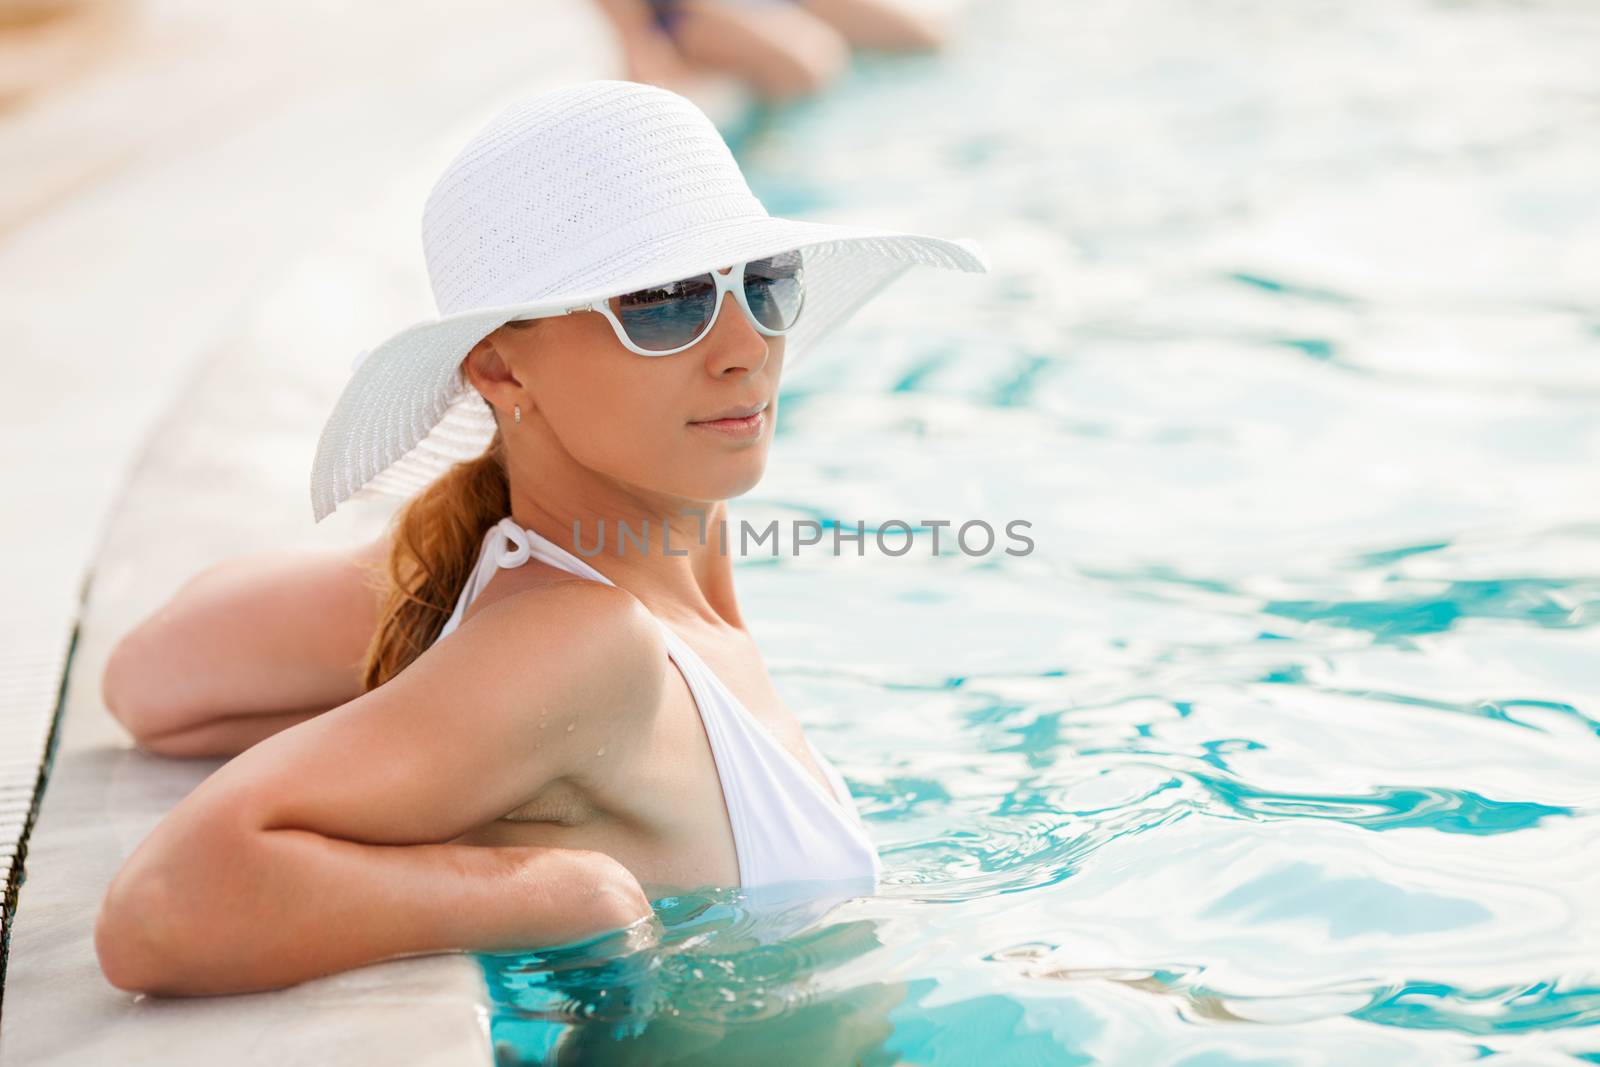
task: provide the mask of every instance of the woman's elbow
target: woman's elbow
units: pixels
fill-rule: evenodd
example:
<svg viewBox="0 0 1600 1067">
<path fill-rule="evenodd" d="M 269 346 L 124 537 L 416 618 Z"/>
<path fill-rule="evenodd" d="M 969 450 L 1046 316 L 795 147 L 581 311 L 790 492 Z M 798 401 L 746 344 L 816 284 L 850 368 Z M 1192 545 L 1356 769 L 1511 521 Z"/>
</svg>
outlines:
<svg viewBox="0 0 1600 1067">
<path fill-rule="evenodd" d="M 130 883 L 125 879 L 113 880 L 101 903 L 94 927 L 94 948 L 101 970 L 112 986 L 129 992 L 161 994 L 175 993 L 182 969 L 182 953 L 164 890 L 158 882 L 147 879 Z"/>
<path fill-rule="evenodd" d="M 246 805 L 213 802 L 195 807 L 192 796 L 167 815 L 123 863 L 104 893 L 95 922 L 93 940 L 96 957 L 107 980 L 118 989 L 167 996 L 193 996 L 235 992 L 218 963 L 232 961 L 254 932 L 254 917 L 237 903 L 263 876 L 261 853 L 246 846 L 255 817 Z"/>
<path fill-rule="evenodd" d="M 155 674 L 150 669 L 150 657 L 141 630 L 136 628 L 123 636 L 113 648 L 103 669 L 100 682 L 100 698 L 110 714 L 129 731 L 136 741 L 142 744 L 162 731 L 154 689 Z"/>
<path fill-rule="evenodd" d="M 102 671 L 100 689 L 102 702 L 112 717 L 120 723 L 139 747 L 149 753 L 166 756 L 193 756 L 174 735 L 182 732 L 189 724 L 181 710 L 173 702 L 170 688 L 173 671 L 159 659 L 159 650 L 140 627 L 124 636 L 113 649 Z"/>
</svg>

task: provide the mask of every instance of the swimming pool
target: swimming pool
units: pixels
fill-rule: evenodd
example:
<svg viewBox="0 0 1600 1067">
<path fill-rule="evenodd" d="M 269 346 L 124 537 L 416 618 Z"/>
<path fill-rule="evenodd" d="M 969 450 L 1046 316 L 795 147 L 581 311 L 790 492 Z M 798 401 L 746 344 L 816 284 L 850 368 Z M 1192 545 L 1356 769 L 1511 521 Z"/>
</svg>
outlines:
<svg viewBox="0 0 1600 1067">
<path fill-rule="evenodd" d="M 740 561 L 743 605 L 786 699 L 850 782 L 887 866 L 881 893 L 814 916 L 721 893 L 657 902 L 670 939 L 641 953 L 604 942 L 547 953 L 479 957 L 495 1002 L 491 1030 L 501 1063 L 580 1063 L 1230 1064 L 1600 1063 L 1600 195 L 1598 13 L 1581 5 L 992 2 L 957 52 L 942 60 L 859 61 L 846 87 L 741 133 L 736 151 L 768 209 L 981 239 L 996 267 L 983 279 L 916 270 L 867 309 L 786 386 L 769 475 L 733 515 L 1031 521 L 1032 554 L 760 557 Z"/>
</svg>

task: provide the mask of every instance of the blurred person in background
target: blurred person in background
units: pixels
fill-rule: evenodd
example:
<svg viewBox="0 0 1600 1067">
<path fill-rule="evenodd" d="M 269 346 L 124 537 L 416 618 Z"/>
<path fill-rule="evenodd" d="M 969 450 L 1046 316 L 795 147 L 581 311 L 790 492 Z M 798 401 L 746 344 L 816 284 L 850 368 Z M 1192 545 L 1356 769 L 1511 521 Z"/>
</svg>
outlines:
<svg viewBox="0 0 1600 1067">
<path fill-rule="evenodd" d="M 652 83 L 682 92 L 704 71 L 734 76 L 768 102 L 781 102 L 821 91 L 846 69 L 853 49 L 898 52 L 922 52 L 941 48 L 945 35 L 935 23 L 892 0 L 596 0 L 617 30 L 630 80 Z"/>
</svg>

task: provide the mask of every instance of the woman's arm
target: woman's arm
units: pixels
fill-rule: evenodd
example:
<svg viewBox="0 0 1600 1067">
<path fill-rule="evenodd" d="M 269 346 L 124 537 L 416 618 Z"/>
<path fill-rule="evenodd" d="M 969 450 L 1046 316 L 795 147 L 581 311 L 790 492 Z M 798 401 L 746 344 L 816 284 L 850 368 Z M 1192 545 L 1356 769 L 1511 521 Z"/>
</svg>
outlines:
<svg viewBox="0 0 1600 1067">
<path fill-rule="evenodd" d="M 653 913 L 637 880 L 621 863 L 601 852 L 553 847 L 486 847 L 446 844 L 372 845 L 291 828 L 246 832 L 236 827 L 188 834 L 187 849 L 212 856 L 202 869 L 185 871 L 177 884 L 158 878 L 115 883 L 98 916 L 94 933 L 96 952 L 107 980 L 119 989 L 165 996 L 203 996 L 270 990 L 387 959 L 462 950 L 507 951 L 565 943 L 630 924 Z"/>
<path fill-rule="evenodd" d="M 488 606 L 386 684 L 334 710 L 268 738 L 225 764 L 175 807 L 130 856 L 107 890 L 95 928 L 95 947 L 105 974 L 119 988 L 173 995 L 202 995 L 271 989 L 387 958 L 445 951 L 531 948 L 587 936 L 652 914 L 637 879 L 610 857 L 582 850 L 484 847 L 447 843 L 524 802 L 557 777 L 592 781 L 616 772 L 650 737 L 649 720 L 659 703 L 667 660 L 660 630 L 638 600 L 616 588 L 577 579 L 507 597 Z"/>
<path fill-rule="evenodd" d="M 231 756 L 276 732 L 352 700 L 361 693 L 361 663 L 377 623 L 380 595 L 368 585 L 361 564 L 383 565 L 392 541 L 389 534 L 353 550 L 272 552 L 231 559 L 204 570 L 180 587 L 168 602 L 123 637 L 113 649 L 102 676 L 102 696 L 109 710 L 146 750 L 172 756 Z"/>
</svg>

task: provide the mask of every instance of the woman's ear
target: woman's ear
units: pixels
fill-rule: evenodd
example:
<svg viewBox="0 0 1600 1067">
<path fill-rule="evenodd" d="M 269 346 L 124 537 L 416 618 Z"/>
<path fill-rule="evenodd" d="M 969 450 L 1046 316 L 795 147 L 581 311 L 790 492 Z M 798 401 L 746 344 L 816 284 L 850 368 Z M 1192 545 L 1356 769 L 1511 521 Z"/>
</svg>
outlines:
<svg viewBox="0 0 1600 1067">
<path fill-rule="evenodd" d="M 503 342 L 502 326 L 479 340 L 462 360 L 461 369 L 464 376 L 491 405 L 509 410 L 511 404 L 523 401 L 524 390 L 506 357 L 507 346 Z"/>
</svg>

